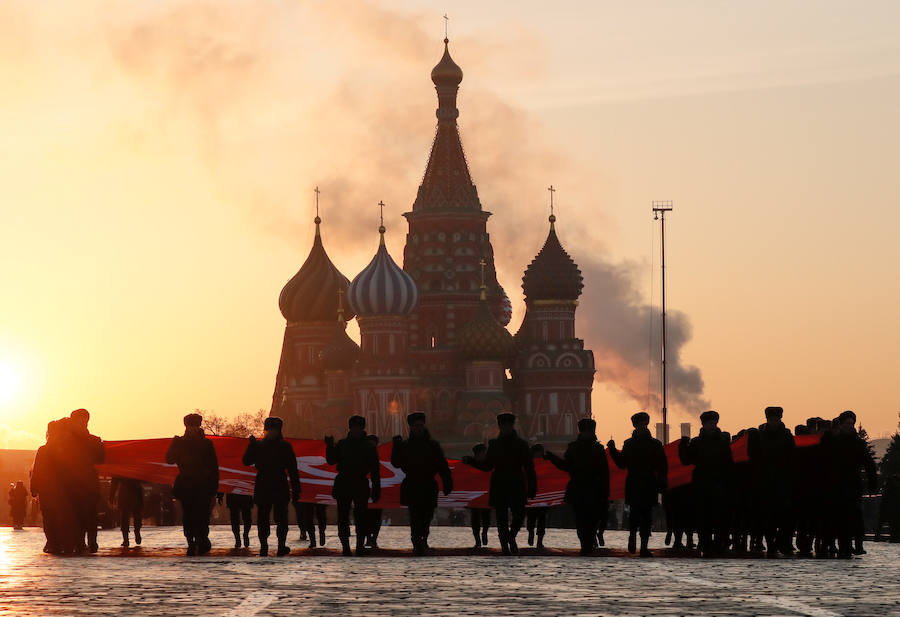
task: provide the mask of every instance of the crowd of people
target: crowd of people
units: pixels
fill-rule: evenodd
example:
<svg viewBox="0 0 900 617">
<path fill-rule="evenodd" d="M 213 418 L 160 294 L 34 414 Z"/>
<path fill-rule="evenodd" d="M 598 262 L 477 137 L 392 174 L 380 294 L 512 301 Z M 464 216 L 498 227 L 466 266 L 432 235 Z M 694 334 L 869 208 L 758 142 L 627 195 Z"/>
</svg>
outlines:
<svg viewBox="0 0 900 617">
<path fill-rule="evenodd" d="M 77 409 L 67 417 L 48 423 L 46 444 L 37 449 L 31 475 L 31 493 L 39 499 L 46 540 L 44 552 L 59 554 L 67 554 L 98 550 L 97 537 L 97 505 L 100 489 L 98 473 L 95 466 L 102 463 L 106 457 L 102 440 L 88 432 L 89 412 L 84 409 Z"/>
<path fill-rule="evenodd" d="M 861 498 L 864 491 L 861 469 L 867 474 L 869 492 L 876 491 L 875 462 L 855 428 L 856 414 L 847 410 L 832 421 L 812 417 L 792 433 L 782 422 L 783 409 L 773 406 L 765 409 L 765 423 L 732 436 L 718 428 L 719 414 L 713 410 L 702 413 L 699 436 L 678 442 L 678 460 L 693 467 L 690 482 L 668 487 L 668 460 L 663 444 L 649 433 L 650 416 L 643 411 L 632 416 L 633 434 L 619 449 L 612 439 L 604 446 L 596 437 L 596 421 L 585 417 L 578 422 L 578 435 L 560 456 L 518 436 L 513 413 L 498 414 L 498 437 L 476 447 L 461 462 L 490 474 L 488 508 L 470 508 L 475 548 L 487 545 L 492 512 L 502 554 L 518 554 L 517 535 L 526 525 L 529 545 L 543 548 L 547 507 L 526 505 L 539 491 L 534 461 L 543 458 L 569 475 L 564 500 L 573 510 L 582 555 L 589 555 L 603 545 L 610 504 L 610 464 L 626 471 L 625 500 L 629 513 L 628 552 L 652 557 L 649 543 L 654 509 L 662 499 L 667 525 L 666 544 L 704 556 L 719 556 L 726 552 L 847 558 L 864 552 Z M 54 553 L 96 551 L 96 509 L 99 487 L 95 465 L 104 462 L 103 442 L 88 432 L 89 413 L 82 409 L 48 425 L 47 443 L 37 451 L 32 476 L 32 493 L 39 496 L 47 540 L 46 551 Z M 311 548 L 325 544 L 325 505 L 300 502 L 302 488 L 294 449 L 282 434 L 282 419 L 268 417 L 261 438 L 250 437 L 242 462 L 256 471 L 253 495 L 225 494 L 236 548 L 249 547 L 253 505 L 257 506 L 259 555 L 268 556 L 271 521 L 275 521 L 278 557 L 288 554 L 288 505 L 292 503 L 301 532 Z M 382 492 L 377 438 L 366 433 L 365 417 L 351 416 L 345 438 L 325 437 L 325 459 L 337 469 L 331 490 L 337 506 L 337 529 L 343 555 L 361 555 L 376 547 L 383 512 L 376 506 Z M 430 527 L 441 491 L 448 496 L 453 490 L 453 478 L 441 445 L 429 433 L 424 412 L 408 415 L 409 436 L 394 436 L 390 464 L 404 473 L 399 500 L 408 510 L 411 545 L 415 555 L 428 554 Z M 216 497 L 221 502 L 217 453 L 202 429 L 202 417 L 195 413 L 184 416 L 185 433 L 172 439 L 165 461 L 178 467 L 172 495 L 181 502 L 188 556 L 210 552 L 209 527 L 211 504 Z M 136 544 L 141 544 L 142 488 L 138 480 L 112 478 L 110 501 L 117 501 L 124 546 L 129 546 L 129 527 L 132 520 Z M 746 437 L 746 457 L 733 457 L 733 443 Z M 813 444 L 798 448 L 794 435 L 818 435 Z M 351 513 L 355 525 L 356 551 L 351 547 Z"/>
</svg>

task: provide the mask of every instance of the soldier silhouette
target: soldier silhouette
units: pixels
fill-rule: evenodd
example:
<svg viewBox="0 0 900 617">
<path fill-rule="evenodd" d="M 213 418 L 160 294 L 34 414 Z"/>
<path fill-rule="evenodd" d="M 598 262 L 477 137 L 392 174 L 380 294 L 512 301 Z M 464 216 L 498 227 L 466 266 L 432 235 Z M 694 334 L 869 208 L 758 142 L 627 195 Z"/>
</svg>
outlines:
<svg viewBox="0 0 900 617">
<path fill-rule="evenodd" d="M 28 499 L 28 493 L 23 481 L 18 481 L 10 485 L 8 500 L 9 507 L 14 529 L 19 530 L 23 529 L 26 514 Z"/>
<path fill-rule="evenodd" d="M 754 470 L 757 487 L 755 492 L 760 498 L 760 508 L 762 525 L 768 555 L 775 557 L 779 551 L 785 555 L 793 554 L 792 540 L 794 529 L 792 501 L 792 495 L 794 488 L 794 471 L 796 444 L 791 431 L 782 423 L 783 411 L 782 407 L 770 406 L 765 409 L 766 422 L 760 429 L 749 434 L 747 448 L 749 458 Z"/>
<path fill-rule="evenodd" d="M 337 474 L 334 480 L 332 494 L 337 502 L 338 518 L 338 533 L 342 546 L 343 555 L 348 556 L 353 554 L 350 547 L 350 512 L 352 508 L 356 526 L 356 556 L 365 555 L 366 523 L 366 513 L 369 497 L 376 503 L 380 498 L 380 463 L 376 449 L 366 437 L 365 428 L 366 424 L 364 416 L 353 415 L 348 422 L 349 431 L 347 437 L 335 443 L 333 436 L 325 436 L 326 452 L 326 462 L 337 467 Z"/>
<path fill-rule="evenodd" d="M 229 511 L 230 524 L 235 541 L 234 548 L 237 549 L 241 548 L 243 538 L 243 545 L 245 548 L 249 547 L 250 540 L 249 535 L 252 524 L 252 512 L 254 501 L 253 496 L 233 493 L 224 494 L 225 505 Z"/>
<path fill-rule="evenodd" d="M 77 523 L 81 529 L 81 545 L 85 544 L 84 538 L 86 535 L 86 544 L 92 554 L 98 551 L 97 534 L 97 508 L 100 496 L 99 476 L 95 466 L 105 461 L 105 450 L 102 440 L 88 431 L 90 413 L 84 408 L 71 411 L 69 423 L 65 423 L 70 432 L 68 438 L 65 458 L 69 466 L 69 476 L 72 483 L 67 488 L 70 492 L 70 501 L 74 506 Z"/>
<path fill-rule="evenodd" d="M 523 524 L 527 499 L 536 497 L 537 480 L 531 454 L 527 443 L 517 435 L 515 428 L 515 415 L 508 413 L 500 413 L 497 418 L 500 433 L 498 437 L 489 441 L 485 458 L 481 462 L 468 455 L 462 461 L 483 471 L 491 471 L 489 498 L 490 505 L 494 508 L 501 550 L 504 555 L 518 554 L 516 536 Z M 510 522 L 510 511 L 513 515 Z"/>
<path fill-rule="evenodd" d="M 268 538 L 270 534 L 270 512 L 273 516 L 276 524 L 276 533 L 278 545 L 276 556 L 283 556 L 289 554 L 290 550 L 286 543 L 289 528 L 288 519 L 288 505 L 290 501 L 299 501 L 301 489 L 295 453 L 291 445 L 281 437 L 283 422 L 280 417 L 267 417 L 264 424 L 265 437 L 258 441 L 252 434 L 243 457 L 243 465 L 256 466 L 257 472 L 254 488 L 254 501 L 257 506 L 257 526 L 260 545 L 259 556 L 266 556 L 268 552 Z"/>
<path fill-rule="evenodd" d="M 733 459 L 730 444 L 730 436 L 718 428 L 719 414 L 711 410 L 700 414 L 701 426 L 698 436 L 689 441 L 683 440 L 679 441 L 679 457 L 683 465 L 694 465 L 692 480 L 694 490 L 696 519 L 699 531 L 699 549 L 702 556 L 709 557 L 719 554 L 724 550 L 727 531 L 727 502 L 728 488 L 732 480 Z"/>
<path fill-rule="evenodd" d="M 114 504 L 119 513 L 121 534 L 123 538 L 122 547 L 130 547 L 130 533 L 129 524 L 133 521 L 135 544 L 140 545 L 142 541 L 141 533 L 143 512 L 143 485 L 139 480 L 114 476 L 111 480 L 109 500 L 110 504 Z"/>
<path fill-rule="evenodd" d="M 369 507 L 366 512 L 366 536 L 365 547 L 372 549 L 378 549 L 378 537 L 382 526 L 383 512 L 382 508 L 375 508 Z M 377 450 L 379 443 L 379 437 L 373 434 L 368 434 L 367 438 Z"/>
<path fill-rule="evenodd" d="M 474 548 L 478 549 L 488 544 L 488 532 L 490 525 L 491 512 L 489 508 L 469 508 L 471 520 L 471 527 L 475 542 Z M 480 443 L 472 446 L 473 457 L 478 462 L 483 462 L 486 457 L 487 445 Z"/>
<path fill-rule="evenodd" d="M 391 465 L 404 471 L 405 477 L 400 486 L 400 503 L 407 506 L 410 522 L 411 541 L 416 555 L 424 555 L 427 551 L 430 526 L 438 500 L 438 484 L 434 477 L 439 476 L 443 487 L 444 495 L 449 495 L 453 488 L 452 478 L 447 460 L 439 443 L 432 438 L 426 426 L 426 415 L 420 411 L 408 415 L 409 438 L 405 440 L 399 435 L 394 436 L 391 458 Z"/>
<path fill-rule="evenodd" d="M 202 416 L 192 412 L 184 417 L 185 432 L 183 436 L 175 436 L 166 454 L 166 463 L 177 465 L 179 471 L 174 483 L 173 494 L 182 504 L 183 516 L 183 531 L 188 544 L 187 556 L 207 554 L 211 548 L 209 537 L 209 517 L 213 498 L 217 492 L 219 476 L 217 456 L 212 441 L 206 438 L 202 428 Z"/>
<path fill-rule="evenodd" d="M 606 453 L 602 445 L 596 438 L 596 422 L 588 417 L 578 421 L 579 433 L 575 441 L 570 442 L 562 458 L 549 451 L 544 454 L 545 458 L 570 476 L 565 493 L 565 501 L 574 509 L 577 534 L 581 547 L 581 555 L 585 556 L 594 551 L 596 530 L 601 523 L 600 518 L 607 514 L 609 495 L 609 468 Z"/>
<path fill-rule="evenodd" d="M 546 519 L 548 506 L 532 506 L 526 508 L 526 518 L 527 544 L 534 547 L 536 539 L 536 546 L 539 550 L 544 548 L 543 542 L 546 532 Z M 545 455 L 545 447 L 541 444 L 533 444 L 530 449 L 532 460 L 543 459 Z"/>
<path fill-rule="evenodd" d="M 834 483 L 831 489 L 833 497 L 833 527 L 838 547 L 838 557 L 849 559 L 852 555 L 852 540 L 855 532 L 857 513 L 861 506 L 862 486 L 859 469 L 865 468 L 868 478 L 868 490 L 874 493 L 877 489 L 877 470 L 865 442 L 855 430 L 856 414 L 850 410 L 842 412 L 837 419 L 836 430 L 824 434 L 821 443 L 826 460 L 830 462 L 832 479 Z"/>
<path fill-rule="evenodd" d="M 639 531 L 641 543 L 640 554 L 643 558 L 653 556 L 648 547 L 652 521 L 652 509 L 658 502 L 658 495 L 665 491 L 667 478 L 667 461 L 663 447 L 660 441 L 653 438 L 648 428 L 650 417 L 646 412 L 637 412 L 631 419 L 634 429 L 632 437 L 626 440 L 621 451 L 617 449 L 613 439 L 606 443 L 611 457 L 619 469 L 627 469 L 625 493 L 625 502 L 630 508 L 630 530 L 627 549 L 632 553 L 636 552 L 636 536 Z"/>
</svg>

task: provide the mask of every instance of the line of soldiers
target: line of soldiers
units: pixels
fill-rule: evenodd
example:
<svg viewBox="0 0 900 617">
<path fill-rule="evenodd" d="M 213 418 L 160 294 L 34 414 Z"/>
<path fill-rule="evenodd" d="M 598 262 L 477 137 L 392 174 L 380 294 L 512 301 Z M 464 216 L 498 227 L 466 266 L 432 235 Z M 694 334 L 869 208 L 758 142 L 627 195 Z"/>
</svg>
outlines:
<svg viewBox="0 0 900 617">
<path fill-rule="evenodd" d="M 612 439 L 607 444 L 610 461 L 627 472 L 624 499 L 630 510 L 629 551 L 648 557 L 653 508 L 662 493 L 669 529 L 666 544 L 674 536 L 676 548 L 693 548 L 693 532 L 698 532 L 698 551 L 703 557 L 765 548 L 769 555 L 792 555 L 794 532 L 800 556 L 849 557 L 852 552 L 862 553 L 861 485 L 860 468 L 865 467 L 872 493 L 876 482 L 874 461 L 855 429 L 856 415 L 848 410 L 831 422 L 812 417 L 796 434 L 818 434 L 819 444 L 797 449 L 792 432 L 783 425 L 781 407 L 768 407 L 765 424 L 732 436 L 718 428 L 719 414 L 712 410 L 702 413 L 699 436 L 678 442 L 679 462 L 693 466 L 691 483 L 667 490 L 668 463 L 662 443 L 650 436 L 648 413 L 640 412 L 631 417 L 634 431 L 619 450 Z M 490 474 L 489 505 L 493 508 L 502 554 L 518 554 L 517 535 L 528 518 L 529 542 L 542 546 L 547 508 L 525 506 L 538 493 L 534 460 L 542 457 L 569 475 L 564 501 L 573 508 L 583 556 L 601 547 L 609 507 L 610 475 L 607 451 L 597 439 L 595 421 L 586 417 L 578 422 L 578 435 L 561 456 L 529 444 L 516 433 L 513 413 L 498 414 L 499 435 L 461 461 Z M 99 487 L 95 465 L 104 461 L 102 442 L 87 431 L 88 412 L 77 409 L 70 417 L 49 423 L 47 444 L 37 451 L 32 480 L 32 492 L 40 497 L 49 552 L 96 551 L 96 505 Z M 300 525 L 315 546 L 314 515 L 318 515 L 320 543 L 324 544 L 324 505 L 299 503 L 302 488 L 293 447 L 283 438 L 281 418 L 268 417 L 262 439 L 250 438 L 242 462 L 257 469 L 253 498 L 228 495 L 236 548 L 249 545 L 250 509 L 256 504 L 260 555 L 267 556 L 271 517 L 276 522 L 277 556 L 288 555 L 288 503 L 295 505 Z M 353 555 L 350 544 L 350 513 L 355 517 L 357 556 L 376 546 L 382 511 L 368 506 L 379 501 L 382 486 L 376 437 L 365 433 L 365 417 L 351 416 L 346 438 L 325 437 L 326 461 L 338 469 L 331 492 L 337 504 L 338 534 L 344 555 Z M 427 554 L 429 531 L 441 488 L 446 496 L 453 491 L 453 478 L 441 446 L 427 431 L 425 413 L 417 412 L 408 415 L 409 437 L 394 436 L 390 464 L 404 472 L 399 498 L 409 512 L 411 542 L 416 555 Z M 209 515 L 218 487 L 218 463 L 214 447 L 201 428 L 202 416 L 189 413 L 184 419 L 185 433 L 173 439 L 165 459 L 179 468 L 172 494 L 181 501 L 188 556 L 209 553 Z M 140 482 L 116 478 L 111 497 L 119 496 L 124 547 L 128 545 L 128 516 L 134 518 L 136 542 L 140 543 Z M 476 547 L 486 544 L 491 511 L 472 508 L 472 529 Z M 746 434 L 748 461 L 734 462 L 731 444 Z"/>
<path fill-rule="evenodd" d="M 718 428 L 719 415 L 712 410 L 701 414 L 701 433 L 692 440 L 679 442 L 679 456 L 682 463 L 695 465 L 691 483 L 668 491 L 664 498 L 670 535 L 675 537 L 675 548 L 693 548 L 692 533 L 695 529 L 699 536 L 698 549 L 702 555 L 715 556 L 729 550 L 739 553 L 764 551 L 770 556 L 795 554 L 793 540 L 796 533 L 796 553 L 802 557 L 849 557 L 853 554 L 864 554 L 861 501 L 863 486 L 860 469 L 865 469 L 870 494 L 877 490 L 876 466 L 865 442 L 855 430 L 856 414 L 847 410 L 831 421 L 813 418 L 795 428 L 796 435 L 819 435 L 818 445 L 797 448 L 792 432 L 782 423 L 783 410 L 780 406 L 765 409 L 766 424 L 737 433 L 733 438 Z M 748 460 L 740 462 L 733 461 L 731 444 L 746 435 Z"/>
<path fill-rule="evenodd" d="M 73 554 L 87 551 L 94 552 L 98 551 L 97 536 L 97 505 L 100 493 L 98 474 L 95 465 L 103 463 L 106 454 L 102 441 L 88 432 L 89 412 L 84 409 L 76 409 L 68 417 L 53 421 L 47 425 L 46 444 L 37 449 L 31 474 L 31 493 L 39 499 L 46 538 L 44 552 L 56 554 Z"/>
</svg>

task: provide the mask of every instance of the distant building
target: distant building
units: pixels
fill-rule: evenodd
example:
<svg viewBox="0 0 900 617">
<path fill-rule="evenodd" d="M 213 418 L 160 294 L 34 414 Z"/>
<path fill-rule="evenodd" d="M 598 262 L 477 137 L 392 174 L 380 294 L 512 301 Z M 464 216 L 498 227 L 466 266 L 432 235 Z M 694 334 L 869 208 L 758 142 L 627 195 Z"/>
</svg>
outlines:
<svg viewBox="0 0 900 617">
<path fill-rule="evenodd" d="M 578 419 L 590 416 L 594 363 L 593 354 L 575 334 L 575 313 L 583 287 L 581 271 L 559 242 L 552 213 L 546 242 L 522 276 L 527 313 L 515 337 L 505 328 L 512 316 L 511 301 L 497 281 L 493 249 L 486 226 L 490 213 L 483 210 L 468 168 L 459 133 L 456 97 L 463 73 L 450 56 L 446 39 L 443 57 L 430 73 L 438 94 L 437 129 L 425 173 L 410 212 L 404 214 L 408 224 L 402 269 L 393 261 L 384 244 L 385 226 L 379 227 L 378 248 L 370 264 L 351 281 L 335 268 L 323 246 L 320 217 L 316 217 L 314 243 L 306 262 L 282 290 L 278 303 L 287 322 L 271 411 L 285 420 L 285 431 L 289 436 L 313 438 L 346 432 L 346 418 L 355 412 L 367 417 L 368 431 L 384 439 L 406 431 L 405 415 L 412 410 L 426 411 L 433 434 L 457 454 L 496 433 L 495 414 L 511 410 L 519 416 L 519 434 L 530 440 L 558 445 L 572 439 Z M 361 348 L 346 335 L 346 322 L 355 317 L 361 330 Z"/>
</svg>

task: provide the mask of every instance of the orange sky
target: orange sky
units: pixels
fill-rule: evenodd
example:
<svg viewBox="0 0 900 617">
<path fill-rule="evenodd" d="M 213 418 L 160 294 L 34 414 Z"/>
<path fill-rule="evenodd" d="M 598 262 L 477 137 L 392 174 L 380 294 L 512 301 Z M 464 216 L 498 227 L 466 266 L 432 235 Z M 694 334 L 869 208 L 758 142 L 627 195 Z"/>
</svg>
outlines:
<svg viewBox="0 0 900 617">
<path fill-rule="evenodd" d="M 440 56 L 444 7 L 432 2 L 339 2 L 305 5 L 275 1 L 116 3 L 97 0 L 85 3 L 11 1 L 0 5 L 0 208 L 0 448 L 37 446 L 47 421 L 83 405 L 93 412 L 93 430 L 108 440 L 168 435 L 180 430 L 182 414 L 197 407 L 231 415 L 270 404 L 284 324 L 277 307 L 277 292 L 303 261 L 312 241 L 312 186 L 321 186 L 326 249 L 351 279 L 376 249 L 377 201 L 385 200 L 389 248 L 400 259 L 407 211 L 422 174 L 434 127 L 435 95 L 427 74 Z M 546 12 L 546 3 L 523 1 L 515 11 L 467 1 L 454 3 L 451 24 L 452 53 L 465 72 L 460 98 L 462 136 L 497 254 L 500 280 L 515 302 L 514 329 L 522 318 L 520 275 L 546 236 L 546 185 L 556 185 L 560 239 L 585 270 L 587 290 L 622 293 L 581 303 L 577 327 L 605 367 L 593 399 L 600 435 L 626 436 L 629 416 L 647 396 L 645 305 L 658 302 L 658 278 L 651 279 L 651 199 L 674 199 L 676 208 L 668 226 L 669 303 L 685 337 L 679 364 L 702 372 L 703 392 L 683 390 L 672 419 L 694 418 L 706 401 L 721 412 L 728 431 L 759 422 L 767 404 L 783 404 L 788 424 L 852 407 L 872 434 L 895 429 L 898 410 L 895 352 L 900 346 L 897 230 L 900 218 L 895 168 L 900 156 L 900 46 L 894 30 L 900 15 L 897 3 L 806 2 L 686 3 L 570 3 Z"/>
</svg>

